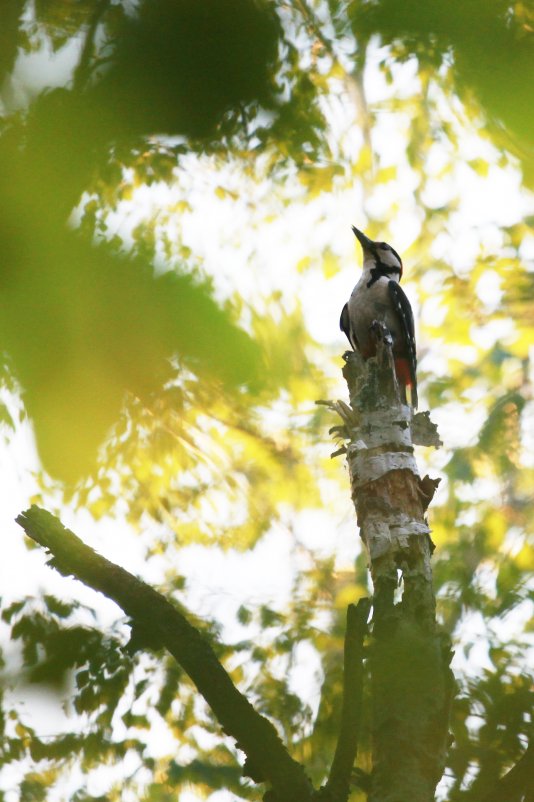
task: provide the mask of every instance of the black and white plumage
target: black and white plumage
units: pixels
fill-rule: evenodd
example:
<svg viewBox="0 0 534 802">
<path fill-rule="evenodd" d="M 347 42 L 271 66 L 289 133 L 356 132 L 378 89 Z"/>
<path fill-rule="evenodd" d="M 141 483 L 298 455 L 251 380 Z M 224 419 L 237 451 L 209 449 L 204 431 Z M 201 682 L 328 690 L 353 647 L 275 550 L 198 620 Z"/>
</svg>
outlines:
<svg viewBox="0 0 534 802">
<path fill-rule="evenodd" d="M 417 362 L 413 312 L 409 301 L 399 283 L 403 271 L 402 260 L 395 250 L 386 242 L 374 242 L 353 226 L 353 231 L 362 247 L 364 259 L 362 274 L 341 314 L 340 327 L 347 337 L 354 350 L 358 350 L 366 360 L 376 354 L 376 342 L 370 331 L 372 323 L 377 320 L 385 324 L 391 334 L 393 342 L 393 354 L 397 377 L 404 401 L 407 400 L 406 387 L 411 387 L 411 402 L 414 410 L 418 404 L 416 371 Z"/>
</svg>

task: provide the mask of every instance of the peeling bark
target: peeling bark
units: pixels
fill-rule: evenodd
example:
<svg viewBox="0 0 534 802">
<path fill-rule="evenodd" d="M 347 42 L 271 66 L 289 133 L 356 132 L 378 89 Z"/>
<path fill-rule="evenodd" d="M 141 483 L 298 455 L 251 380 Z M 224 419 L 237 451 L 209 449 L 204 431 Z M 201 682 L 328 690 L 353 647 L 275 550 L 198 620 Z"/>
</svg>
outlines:
<svg viewBox="0 0 534 802">
<path fill-rule="evenodd" d="M 432 586 L 431 554 L 434 548 L 425 514 L 439 481 L 428 477 L 420 478 L 413 452 L 413 443 L 440 446 L 436 429 L 426 412 L 413 416 L 411 408 L 401 403 L 388 342 L 378 340 L 376 358 L 364 362 L 358 354 L 347 352 L 344 373 L 349 387 L 352 415 L 345 414 L 344 420 L 349 439 L 346 449 L 352 492 L 361 536 L 367 551 L 374 590 L 370 661 L 373 731 L 373 768 L 369 802 L 434 802 L 436 786 L 442 776 L 449 739 L 448 730 L 449 711 L 455 684 L 449 666 L 452 655 L 448 639 L 438 630 L 435 617 L 435 599 Z"/>
</svg>

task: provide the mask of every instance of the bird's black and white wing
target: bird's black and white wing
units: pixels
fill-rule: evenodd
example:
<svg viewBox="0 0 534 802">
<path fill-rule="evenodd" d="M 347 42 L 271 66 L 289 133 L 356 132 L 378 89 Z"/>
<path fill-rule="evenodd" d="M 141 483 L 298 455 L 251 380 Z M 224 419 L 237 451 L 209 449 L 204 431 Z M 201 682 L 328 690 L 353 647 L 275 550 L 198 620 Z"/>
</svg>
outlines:
<svg viewBox="0 0 534 802">
<path fill-rule="evenodd" d="M 340 328 L 345 334 L 351 345 L 354 350 L 358 350 L 358 345 L 356 339 L 353 334 L 351 330 L 348 303 L 346 303 L 343 308 L 341 313 L 340 322 Z"/>
<path fill-rule="evenodd" d="M 414 320 L 412 309 L 409 301 L 404 291 L 396 281 L 390 281 L 388 285 L 388 290 L 392 304 L 400 320 L 402 333 L 406 349 L 406 355 L 409 363 L 410 375 L 412 382 L 412 390 L 413 406 L 417 408 L 417 376 L 416 378 L 417 362 Z"/>
</svg>

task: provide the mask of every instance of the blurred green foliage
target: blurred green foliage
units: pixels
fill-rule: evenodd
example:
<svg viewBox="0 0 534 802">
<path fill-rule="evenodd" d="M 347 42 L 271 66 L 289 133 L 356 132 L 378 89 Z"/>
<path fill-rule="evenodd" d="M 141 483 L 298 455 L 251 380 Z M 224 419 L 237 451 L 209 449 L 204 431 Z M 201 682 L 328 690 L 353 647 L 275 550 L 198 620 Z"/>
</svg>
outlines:
<svg viewBox="0 0 534 802">
<path fill-rule="evenodd" d="M 369 235 L 392 241 L 396 218 L 417 220 L 405 258 L 408 289 L 419 305 L 420 380 L 429 407 L 443 426 L 444 451 L 420 457 L 445 480 L 431 512 L 439 619 L 456 644 L 459 693 L 453 709 L 451 753 L 442 795 L 454 802 L 475 802 L 523 752 L 531 721 L 529 595 L 532 586 L 533 432 L 532 369 L 532 217 L 524 216 L 514 196 L 534 184 L 534 114 L 531 101 L 534 14 L 528 2 L 391 0 L 258 2 L 251 0 L 153 0 L 139 3 L 12 0 L 3 6 L 0 28 L 0 327 L 4 392 L 22 397 L 42 461 L 40 503 L 72 503 L 99 518 L 126 508 L 131 526 L 152 530 L 146 558 L 163 555 L 167 565 L 164 591 L 184 599 L 188 583 L 178 572 L 180 546 L 191 544 L 247 550 L 276 525 L 285 527 L 299 561 L 290 604 L 277 607 L 241 605 L 236 613 L 244 638 L 227 647 L 214 620 L 203 623 L 236 681 L 276 723 L 317 784 L 324 779 L 336 742 L 341 684 L 343 623 L 346 605 L 368 592 L 365 556 L 356 557 L 356 574 L 335 562 L 333 535 L 325 530 L 323 549 L 305 548 L 293 524 L 302 511 L 333 508 L 338 518 L 352 514 L 341 464 L 328 460 L 330 415 L 313 401 L 341 395 L 339 346 L 320 346 L 309 333 L 308 286 L 318 286 L 314 311 L 346 265 L 344 246 L 336 238 L 332 208 L 367 213 Z M 102 764 L 113 767 L 105 799 L 169 800 L 188 787 L 205 796 L 226 787 L 234 798 L 259 799 L 239 774 L 238 754 L 175 664 L 165 657 L 121 651 L 127 637 L 122 621 L 105 637 L 89 611 L 50 596 L 13 602 L 2 610 L 24 666 L 20 677 L 6 654 L 0 763 L 18 770 L 18 799 L 45 799 L 77 765 L 83 775 L 67 793 L 74 800 L 91 800 L 91 775 Z M 222 262 L 212 274 L 187 237 L 187 222 L 208 193 L 244 223 L 237 242 L 206 218 L 201 231 L 241 265 L 228 281 Z M 39 737 L 8 689 L 34 683 L 66 706 L 72 726 L 56 736 Z M 20 63 L 33 54 L 46 66 L 46 52 L 78 54 L 65 79 L 17 102 Z M 499 173 L 521 177 L 500 204 L 512 210 L 490 232 L 465 205 L 464 195 L 475 178 L 494 197 Z M 318 711 L 297 694 L 291 673 L 303 645 L 320 660 Z M 127 238 L 116 226 L 126 207 L 152 188 L 172 190 L 171 201 L 144 215 Z M 167 758 L 151 755 L 146 731 L 165 723 L 177 746 Z M 285 223 L 284 246 L 304 219 L 313 219 L 298 249 L 270 249 L 276 224 Z M 257 282 L 251 292 L 248 274 L 274 271 L 280 257 L 291 290 Z M 365 722 L 359 767 L 369 771 L 369 721 Z M 5 430 L 20 426 L 7 405 L 0 410 Z M 367 100 L 371 81 L 383 84 L 382 100 Z M 296 210 L 319 209 L 309 218 L 293 216 Z"/>
</svg>

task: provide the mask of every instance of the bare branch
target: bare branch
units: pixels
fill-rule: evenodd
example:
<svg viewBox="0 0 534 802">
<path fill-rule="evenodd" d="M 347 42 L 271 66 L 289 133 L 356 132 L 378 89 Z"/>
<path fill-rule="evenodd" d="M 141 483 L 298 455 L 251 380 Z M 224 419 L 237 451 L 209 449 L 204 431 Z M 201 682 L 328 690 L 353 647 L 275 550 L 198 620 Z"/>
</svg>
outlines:
<svg viewBox="0 0 534 802">
<path fill-rule="evenodd" d="M 342 717 L 338 740 L 329 778 L 324 790 L 326 799 L 333 802 L 347 802 L 350 790 L 350 780 L 353 767 L 356 758 L 361 717 L 363 682 L 363 642 L 367 629 L 367 624 L 371 603 L 369 599 L 363 598 L 355 605 L 348 605 L 344 652 L 344 679 Z"/>
<path fill-rule="evenodd" d="M 312 789 L 302 766 L 291 758 L 271 723 L 257 712 L 246 698 L 237 689 L 206 639 L 185 617 L 176 607 L 155 590 L 122 568 L 102 557 L 85 544 L 50 513 L 34 505 L 30 509 L 19 515 L 16 520 L 28 536 L 51 552 L 53 556 L 48 563 L 65 576 L 71 575 L 116 602 L 133 621 L 135 627 L 142 631 L 151 633 L 155 641 L 165 646 L 189 676 L 212 709 L 225 732 L 236 740 L 238 746 L 247 756 L 245 769 L 256 782 L 271 782 L 278 802 L 306 802 L 311 798 Z"/>
<path fill-rule="evenodd" d="M 110 0 L 101 0 L 97 4 L 89 21 L 88 27 L 79 62 L 75 70 L 74 77 L 74 88 L 78 90 L 84 89 L 88 81 L 90 74 L 89 64 L 94 52 L 94 40 L 97 28 L 101 18 L 108 8 L 110 4 Z"/>
</svg>

